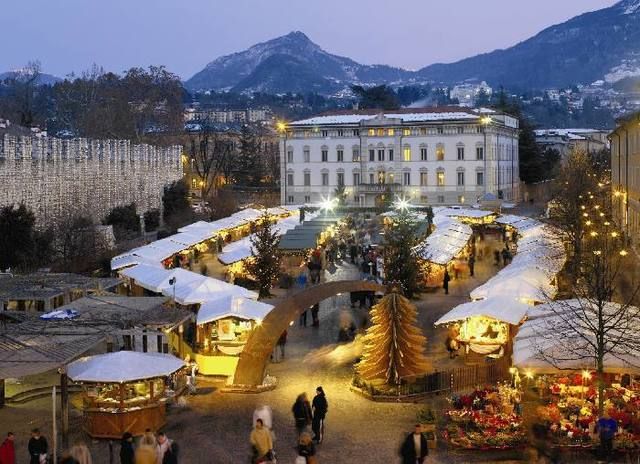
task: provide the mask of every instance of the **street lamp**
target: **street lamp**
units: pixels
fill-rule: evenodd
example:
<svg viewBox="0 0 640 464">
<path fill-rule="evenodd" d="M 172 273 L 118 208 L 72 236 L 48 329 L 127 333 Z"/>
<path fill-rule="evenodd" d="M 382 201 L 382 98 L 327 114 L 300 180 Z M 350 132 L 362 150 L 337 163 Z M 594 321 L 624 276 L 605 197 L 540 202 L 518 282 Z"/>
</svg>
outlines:
<svg viewBox="0 0 640 464">
<path fill-rule="evenodd" d="M 483 158 L 484 174 L 485 178 L 483 184 L 485 195 L 487 192 L 487 182 L 488 178 L 487 165 L 487 140 L 486 129 L 491 123 L 493 119 L 489 116 L 485 116 L 480 118 L 480 123 L 482 128 L 484 140 L 483 151 Z"/>
<path fill-rule="evenodd" d="M 288 133 L 287 128 L 287 124 L 284 120 L 280 120 L 276 122 L 276 131 L 282 135 L 284 139 L 283 141 L 284 167 L 284 174 L 283 178 L 284 186 L 284 204 L 288 204 L 287 191 L 287 163 L 288 159 L 287 146 L 287 137 Z"/>
<path fill-rule="evenodd" d="M 176 298 L 175 294 L 176 290 L 176 277 L 172 277 L 169 281 L 168 283 L 172 286 L 173 290 L 173 305 L 175 308 L 176 304 Z"/>
</svg>

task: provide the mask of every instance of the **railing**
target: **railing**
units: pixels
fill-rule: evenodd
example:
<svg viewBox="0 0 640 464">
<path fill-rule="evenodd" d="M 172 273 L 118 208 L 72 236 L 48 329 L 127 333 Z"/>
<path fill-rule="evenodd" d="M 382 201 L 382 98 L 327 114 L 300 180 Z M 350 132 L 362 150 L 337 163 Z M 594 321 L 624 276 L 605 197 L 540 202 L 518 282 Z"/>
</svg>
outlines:
<svg viewBox="0 0 640 464">
<path fill-rule="evenodd" d="M 363 193 L 384 193 L 388 191 L 393 192 L 397 192 L 402 190 L 402 185 L 395 183 L 377 183 L 372 184 L 358 184 L 358 192 Z"/>
</svg>

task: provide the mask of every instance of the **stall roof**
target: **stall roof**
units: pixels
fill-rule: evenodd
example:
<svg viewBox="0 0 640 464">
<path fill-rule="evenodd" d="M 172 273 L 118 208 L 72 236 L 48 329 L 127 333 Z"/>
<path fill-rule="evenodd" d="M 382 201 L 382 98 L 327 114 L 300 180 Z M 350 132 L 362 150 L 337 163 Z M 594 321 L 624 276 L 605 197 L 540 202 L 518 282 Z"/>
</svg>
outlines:
<svg viewBox="0 0 640 464">
<path fill-rule="evenodd" d="M 161 263 L 139 256 L 135 255 L 135 250 L 131 250 L 124 254 L 118 255 L 111 259 L 111 269 L 114 271 L 138 264 L 145 264 L 152 265 L 157 267 L 161 267 L 163 265 Z"/>
<path fill-rule="evenodd" d="M 184 245 L 183 249 L 190 247 L 208 239 L 212 236 L 210 234 L 204 231 L 200 231 L 193 229 L 188 232 L 181 232 L 177 234 L 167 237 L 171 241 L 179 244 Z"/>
<path fill-rule="evenodd" d="M 487 317 L 514 325 L 518 325 L 524 318 L 531 306 L 510 297 L 495 297 L 490 299 L 473 301 L 459 305 L 454 308 L 435 322 L 436 326 L 464 320 L 470 317 L 481 316 Z"/>
<path fill-rule="evenodd" d="M 573 307 L 585 312 L 584 317 L 589 319 L 597 317 L 597 311 L 590 309 L 591 303 L 577 300 L 566 300 L 537 306 L 531 310 L 529 319 L 523 324 L 514 340 L 513 359 L 514 366 L 539 372 L 556 372 L 560 370 L 594 369 L 594 349 L 575 331 L 583 327 L 585 335 L 589 335 L 591 330 L 585 329 L 580 319 L 572 316 Z M 640 353 L 629 346 L 612 347 L 608 346 L 609 353 L 605 355 L 604 364 L 605 372 L 629 372 L 638 373 L 640 369 Z M 571 357 L 567 351 L 567 345 L 577 350 L 584 346 L 584 356 L 574 356 L 581 359 L 566 359 Z M 621 308 L 619 304 L 611 302 L 604 307 L 604 313 L 612 316 Z M 559 329 L 564 328 L 567 316 L 573 320 L 571 333 L 559 333 Z M 633 332 L 627 335 L 632 338 L 640 337 L 640 323 L 636 322 L 631 328 Z M 638 308 L 631 308 L 631 312 L 636 312 Z M 590 310 L 594 316 L 590 318 Z"/>
<path fill-rule="evenodd" d="M 196 304 L 215 299 L 228 295 L 242 296 L 243 297 L 257 299 L 257 294 L 245 288 L 208 277 L 203 277 L 203 279 L 184 284 L 177 282 L 175 290 L 175 298 L 178 303 L 184 305 Z M 166 288 L 162 291 L 165 296 L 173 296 L 173 288 Z"/>
<path fill-rule="evenodd" d="M 455 258 L 464 248 L 467 244 L 472 234 L 472 230 L 470 226 L 463 224 L 452 218 L 437 214 L 434 218 L 434 223 L 436 227 L 433 233 L 427 237 L 424 241 L 415 248 L 418 256 L 433 263 L 441 265 L 445 265 Z"/>
<path fill-rule="evenodd" d="M 168 376 L 186 366 L 184 361 L 172 355 L 160 353 L 146 353 L 130 351 L 118 351 L 120 352 L 109 353 L 81 358 L 69 364 L 67 368 L 68 377 L 75 382 L 100 383 L 123 383 Z"/>
<path fill-rule="evenodd" d="M 124 270 L 120 274 L 134 280 L 137 285 L 153 292 L 160 293 L 165 289 L 171 287 L 169 280 L 175 277 L 176 281 L 176 285 L 184 285 L 207 278 L 193 272 L 178 268 L 168 270 L 163 268 L 141 264 Z"/>
<path fill-rule="evenodd" d="M 452 208 L 450 207 L 437 210 L 436 214 L 443 216 L 454 217 L 478 219 L 497 215 L 492 211 L 482 210 L 478 209 L 464 208 Z"/>
<path fill-rule="evenodd" d="M 87 291 L 108 290 L 113 288 L 120 284 L 121 280 L 117 278 L 96 278 L 70 273 L 54 273 L 38 272 L 24 275 L 4 275 L 0 276 L 0 301 L 15 300 L 33 300 L 48 299 L 65 293 L 72 290 L 82 290 Z"/>
<path fill-rule="evenodd" d="M 225 318 L 232 317 L 249 320 L 262 321 L 267 314 L 273 309 L 272 305 L 241 297 L 230 295 L 224 297 L 202 303 L 198 311 L 197 320 L 197 324 L 199 325 Z"/>
</svg>

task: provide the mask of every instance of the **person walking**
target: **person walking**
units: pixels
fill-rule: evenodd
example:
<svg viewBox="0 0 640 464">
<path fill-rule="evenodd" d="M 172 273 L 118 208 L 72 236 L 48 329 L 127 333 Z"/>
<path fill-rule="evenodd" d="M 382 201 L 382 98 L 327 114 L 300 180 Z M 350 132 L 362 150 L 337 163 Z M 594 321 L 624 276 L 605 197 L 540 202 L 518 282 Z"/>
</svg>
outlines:
<svg viewBox="0 0 640 464">
<path fill-rule="evenodd" d="M 278 339 L 277 344 L 279 348 L 281 359 L 282 361 L 285 357 L 285 347 L 287 340 L 287 331 L 285 330 Z"/>
<path fill-rule="evenodd" d="M 317 386 L 316 393 L 312 403 L 312 411 L 313 415 L 312 424 L 312 428 L 314 435 L 313 440 L 319 444 L 322 443 L 324 436 L 324 422 L 328 409 L 328 402 L 322 386 Z"/>
<path fill-rule="evenodd" d="M 502 250 L 501 254 L 502 256 L 503 266 L 507 266 L 508 265 L 509 257 L 509 252 L 507 248 L 506 247 Z"/>
<path fill-rule="evenodd" d="M 300 326 L 305 327 L 307 326 L 307 321 L 308 311 L 309 310 L 305 309 L 300 316 L 299 323 Z"/>
<path fill-rule="evenodd" d="M 296 450 L 297 450 L 298 458 L 297 460 L 306 464 L 317 464 L 316 452 L 316 448 L 313 442 L 309 433 L 305 432 L 300 435 L 298 444 Z"/>
<path fill-rule="evenodd" d="M 612 419 L 606 409 L 604 415 L 596 422 L 596 430 L 599 434 L 600 440 L 600 459 L 604 459 L 607 463 L 610 462 L 613 449 L 613 440 L 618 428 L 616 420 Z"/>
<path fill-rule="evenodd" d="M 40 433 L 39 428 L 34 428 L 31 432 L 31 437 L 28 443 L 28 449 L 30 457 L 30 464 L 41 464 L 46 463 L 47 459 L 48 446 L 47 441 Z"/>
<path fill-rule="evenodd" d="M 177 446 L 174 441 L 169 439 L 164 432 L 159 432 L 157 436 L 157 447 L 156 451 L 157 455 L 157 464 L 178 464 L 177 455 L 178 451 Z"/>
<path fill-rule="evenodd" d="M 318 316 L 319 312 L 319 303 L 315 303 L 311 308 L 312 322 L 313 327 L 319 327 L 319 320 Z"/>
<path fill-rule="evenodd" d="M 256 463 L 271 459 L 273 452 L 273 444 L 271 432 L 265 427 L 262 419 L 258 418 L 256 421 L 255 426 L 250 435 L 250 442 L 254 451 L 254 457 L 253 462 Z"/>
<path fill-rule="evenodd" d="M 445 269 L 443 279 L 443 288 L 445 292 L 446 295 L 450 294 L 449 293 L 449 288 L 450 276 L 447 269 Z"/>
<path fill-rule="evenodd" d="M 0 464 L 15 464 L 15 446 L 14 442 L 15 438 L 14 434 L 12 432 L 8 432 L 7 436 L 0 447 Z"/>
<path fill-rule="evenodd" d="M 500 263 L 500 251 L 496 249 L 495 251 L 494 249 L 494 265 L 499 267 Z"/>
<path fill-rule="evenodd" d="M 474 277 L 475 256 L 474 254 L 473 254 L 472 254 L 469 256 L 468 263 L 470 273 L 470 277 Z"/>
<path fill-rule="evenodd" d="M 402 445 L 400 451 L 400 455 L 402 458 L 402 464 L 423 464 L 428 454 L 428 447 L 427 442 L 422 433 L 422 428 L 420 424 L 416 424 L 414 431 L 407 436 Z"/>
<path fill-rule="evenodd" d="M 146 428 L 144 435 L 141 437 L 138 448 L 135 451 L 135 464 L 157 464 L 157 443 L 156 438 L 151 429 Z"/>
<path fill-rule="evenodd" d="M 295 426 L 299 436 L 303 433 L 308 426 L 311 425 L 312 419 L 312 415 L 311 406 L 307 397 L 306 393 L 301 393 L 297 398 L 292 408 L 292 412 L 294 417 L 295 422 Z"/>
<path fill-rule="evenodd" d="M 70 448 L 69 453 L 70 457 L 74 459 L 77 464 L 92 464 L 92 459 L 91 454 L 86 444 L 81 442 L 75 444 Z"/>
<path fill-rule="evenodd" d="M 134 460 L 135 454 L 133 444 L 133 435 L 129 432 L 125 432 L 122 437 L 121 441 L 120 452 L 120 464 L 134 464 Z"/>
</svg>

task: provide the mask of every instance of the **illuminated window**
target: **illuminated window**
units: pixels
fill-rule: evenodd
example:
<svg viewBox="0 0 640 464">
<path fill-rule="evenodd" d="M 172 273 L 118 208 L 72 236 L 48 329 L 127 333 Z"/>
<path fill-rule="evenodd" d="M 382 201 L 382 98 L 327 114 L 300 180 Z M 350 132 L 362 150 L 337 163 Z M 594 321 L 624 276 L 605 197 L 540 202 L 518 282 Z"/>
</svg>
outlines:
<svg viewBox="0 0 640 464">
<path fill-rule="evenodd" d="M 411 134 L 411 130 L 410 128 L 407 128 L 403 129 L 403 135 L 406 136 L 410 136 Z"/>
<path fill-rule="evenodd" d="M 390 138 L 391 137 L 395 135 L 395 130 L 393 129 L 389 129 L 387 130 L 387 134 Z"/>
<path fill-rule="evenodd" d="M 437 186 L 441 186 L 439 187 L 445 186 L 445 173 L 441 171 L 442 172 L 437 172 Z"/>
<path fill-rule="evenodd" d="M 368 135 L 371 136 L 375 136 L 375 129 L 371 128 L 368 131 Z"/>
<path fill-rule="evenodd" d="M 383 130 L 385 129 L 379 128 L 377 131 L 377 135 L 380 136 L 384 136 L 385 131 Z"/>
<path fill-rule="evenodd" d="M 443 145 L 438 145 L 436 149 L 436 157 L 437 161 L 444 161 L 445 154 L 445 150 Z"/>
<path fill-rule="evenodd" d="M 193 178 L 192 179 L 192 183 L 191 181 L 192 186 L 192 190 L 193 189 L 197 188 L 197 179 Z"/>
<path fill-rule="evenodd" d="M 405 147 L 403 150 L 403 157 L 404 161 L 411 161 L 411 148 L 409 147 Z"/>
</svg>

